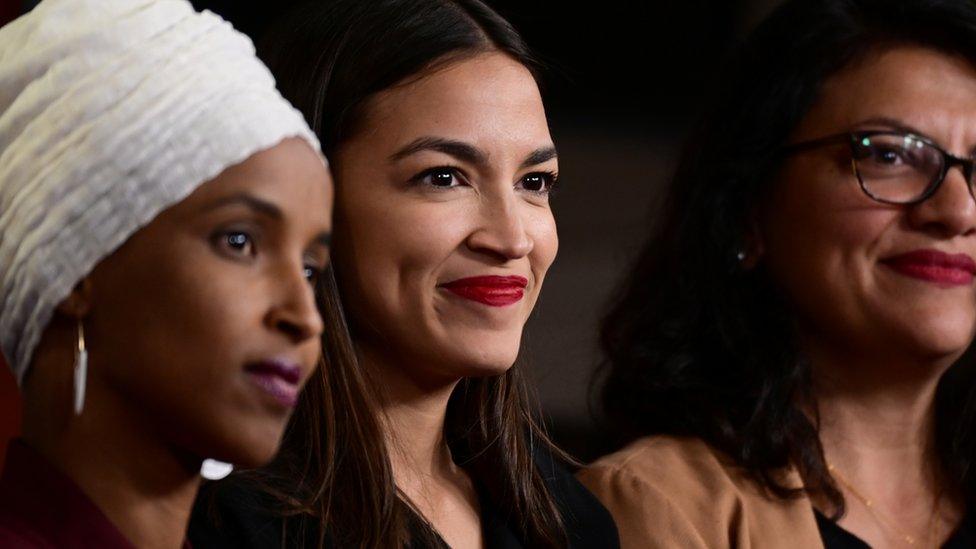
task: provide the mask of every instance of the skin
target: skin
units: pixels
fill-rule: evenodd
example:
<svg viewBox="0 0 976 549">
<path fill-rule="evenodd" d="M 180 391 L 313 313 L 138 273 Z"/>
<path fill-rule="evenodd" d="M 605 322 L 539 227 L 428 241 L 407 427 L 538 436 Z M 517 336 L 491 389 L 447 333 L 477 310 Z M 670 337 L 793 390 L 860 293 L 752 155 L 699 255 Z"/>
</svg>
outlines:
<svg viewBox="0 0 976 549">
<path fill-rule="evenodd" d="M 846 482 L 875 503 L 875 512 L 900 530 L 882 524 L 848 488 L 844 489 L 849 512 L 839 523 L 875 547 L 901 547 L 904 532 L 931 544 L 948 536 L 963 513 L 954 488 L 940 482 L 933 448 L 934 398 L 937 381 L 968 347 L 976 332 L 976 290 L 972 284 L 949 287 L 903 275 L 884 264 L 883 259 L 920 248 L 976 256 L 976 203 L 959 168 L 952 169 L 936 194 L 924 203 L 910 206 L 880 205 L 863 194 L 851 169 L 849 148 L 843 145 L 815 149 L 787 160 L 760 217 L 759 252 L 766 268 L 792 301 L 799 318 L 798 328 L 804 353 L 811 358 L 825 454 Z M 793 143 L 855 129 L 893 129 L 877 119 L 888 119 L 929 137 L 952 154 L 969 159 L 976 150 L 976 69 L 965 60 L 922 47 L 900 47 L 878 53 L 828 79 L 820 99 L 794 133 Z"/>
<path fill-rule="evenodd" d="M 180 547 L 198 485 L 201 461 L 211 457 L 250 468 L 268 462 L 276 451 L 291 411 L 257 386 L 245 367 L 256 361 L 276 359 L 299 365 L 304 384 L 320 357 L 320 336 L 323 329 L 309 278 L 327 265 L 332 195 L 330 174 L 315 152 L 302 140 L 289 139 L 230 168 L 158 216 L 94 269 L 62 304 L 43 337 L 25 384 L 24 439 L 77 484 L 133 544 L 140 547 Z M 83 322 L 90 357 L 84 413 L 76 417 L 71 410 L 73 356 L 79 319 Z"/>
<path fill-rule="evenodd" d="M 559 246 L 547 191 L 549 175 L 559 169 L 539 90 L 529 70 L 510 58 L 496 52 L 460 60 L 373 96 L 356 133 L 339 147 L 334 157 L 337 183 L 335 259 L 345 302 L 353 322 L 358 352 L 385 392 L 384 409 L 397 484 L 452 547 L 481 547 L 481 532 L 476 493 L 466 473 L 452 462 L 442 433 L 447 402 L 453 388 L 462 377 L 500 375 L 515 363 L 524 326 Z M 481 275 L 519 275 L 529 280 L 522 300 L 506 307 L 490 307 L 458 296 L 440 287 L 444 282 Z M 424 144 L 424 138 L 456 142 L 452 147 Z"/>
</svg>

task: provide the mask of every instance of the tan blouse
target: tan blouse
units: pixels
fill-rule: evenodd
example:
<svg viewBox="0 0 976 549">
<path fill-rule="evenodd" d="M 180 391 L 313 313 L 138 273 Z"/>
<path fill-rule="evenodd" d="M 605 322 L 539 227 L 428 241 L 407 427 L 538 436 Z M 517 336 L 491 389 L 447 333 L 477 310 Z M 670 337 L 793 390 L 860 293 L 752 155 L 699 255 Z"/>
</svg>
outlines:
<svg viewBox="0 0 976 549">
<path fill-rule="evenodd" d="M 692 548 L 711 549 L 732 548 L 751 549 L 774 548 L 801 549 L 824 549 L 809 498 L 782 499 L 767 493 L 728 458 L 698 439 L 656 436 L 639 439 L 621 450 L 600 459 L 578 474 L 580 481 L 595 494 L 616 519 L 622 548 Z M 799 475 L 792 469 L 783 472 L 786 486 L 802 486 Z"/>
</svg>

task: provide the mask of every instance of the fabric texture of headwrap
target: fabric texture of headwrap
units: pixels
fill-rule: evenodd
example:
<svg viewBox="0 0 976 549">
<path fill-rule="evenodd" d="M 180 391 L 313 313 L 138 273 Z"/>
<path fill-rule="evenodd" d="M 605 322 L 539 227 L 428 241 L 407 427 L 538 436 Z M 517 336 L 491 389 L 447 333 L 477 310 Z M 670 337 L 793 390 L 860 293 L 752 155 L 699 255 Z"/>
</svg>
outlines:
<svg viewBox="0 0 976 549">
<path fill-rule="evenodd" d="M 44 0 L 31 12 L 0 29 L 0 348 L 21 384 L 35 348 L 56 307 L 97 264 L 158 215 L 231 166 L 290 137 L 301 137 L 319 151 L 318 142 L 299 112 L 279 95 L 269 70 L 256 58 L 252 42 L 212 12 L 197 13 L 186 0 Z"/>
</svg>

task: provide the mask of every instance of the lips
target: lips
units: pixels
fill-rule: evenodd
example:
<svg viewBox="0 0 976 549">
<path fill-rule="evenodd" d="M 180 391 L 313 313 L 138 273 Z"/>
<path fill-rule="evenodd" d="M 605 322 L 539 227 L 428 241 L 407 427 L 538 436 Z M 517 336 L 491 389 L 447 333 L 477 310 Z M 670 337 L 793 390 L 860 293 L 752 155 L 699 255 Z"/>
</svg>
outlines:
<svg viewBox="0 0 976 549">
<path fill-rule="evenodd" d="M 928 249 L 921 249 L 884 259 L 882 263 L 903 275 L 949 287 L 967 285 L 971 284 L 976 273 L 976 261 L 966 254 L 950 254 L 936 250 Z"/>
<path fill-rule="evenodd" d="M 517 276 L 478 276 L 455 280 L 438 286 L 465 299 L 493 307 L 504 307 L 519 302 L 523 297 L 528 281 L 525 277 Z"/>
<path fill-rule="evenodd" d="M 265 393 L 272 401 L 285 408 L 293 408 L 297 403 L 301 388 L 302 368 L 297 364 L 281 359 L 270 359 L 248 364 L 245 369 L 251 382 Z"/>
</svg>

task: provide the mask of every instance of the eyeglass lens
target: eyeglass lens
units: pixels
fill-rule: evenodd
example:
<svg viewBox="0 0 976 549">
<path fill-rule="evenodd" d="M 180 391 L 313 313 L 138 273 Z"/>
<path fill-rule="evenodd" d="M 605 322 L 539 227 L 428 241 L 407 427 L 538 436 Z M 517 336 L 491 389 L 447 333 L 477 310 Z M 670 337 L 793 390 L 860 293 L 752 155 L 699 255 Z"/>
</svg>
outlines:
<svg viewBox="0 0 976 549">
<path fill-rule="evenodd" d="M 891 203 L 907 203 L 920 199 L 942 175 L 945 158 L 940 150 L 928 143 L 910 135 L 886 134 L 877 134 L 869 136 L 857 136 L 853 144 L 855 169 L 865 191 L 874 198 Z"/>
</svg>

